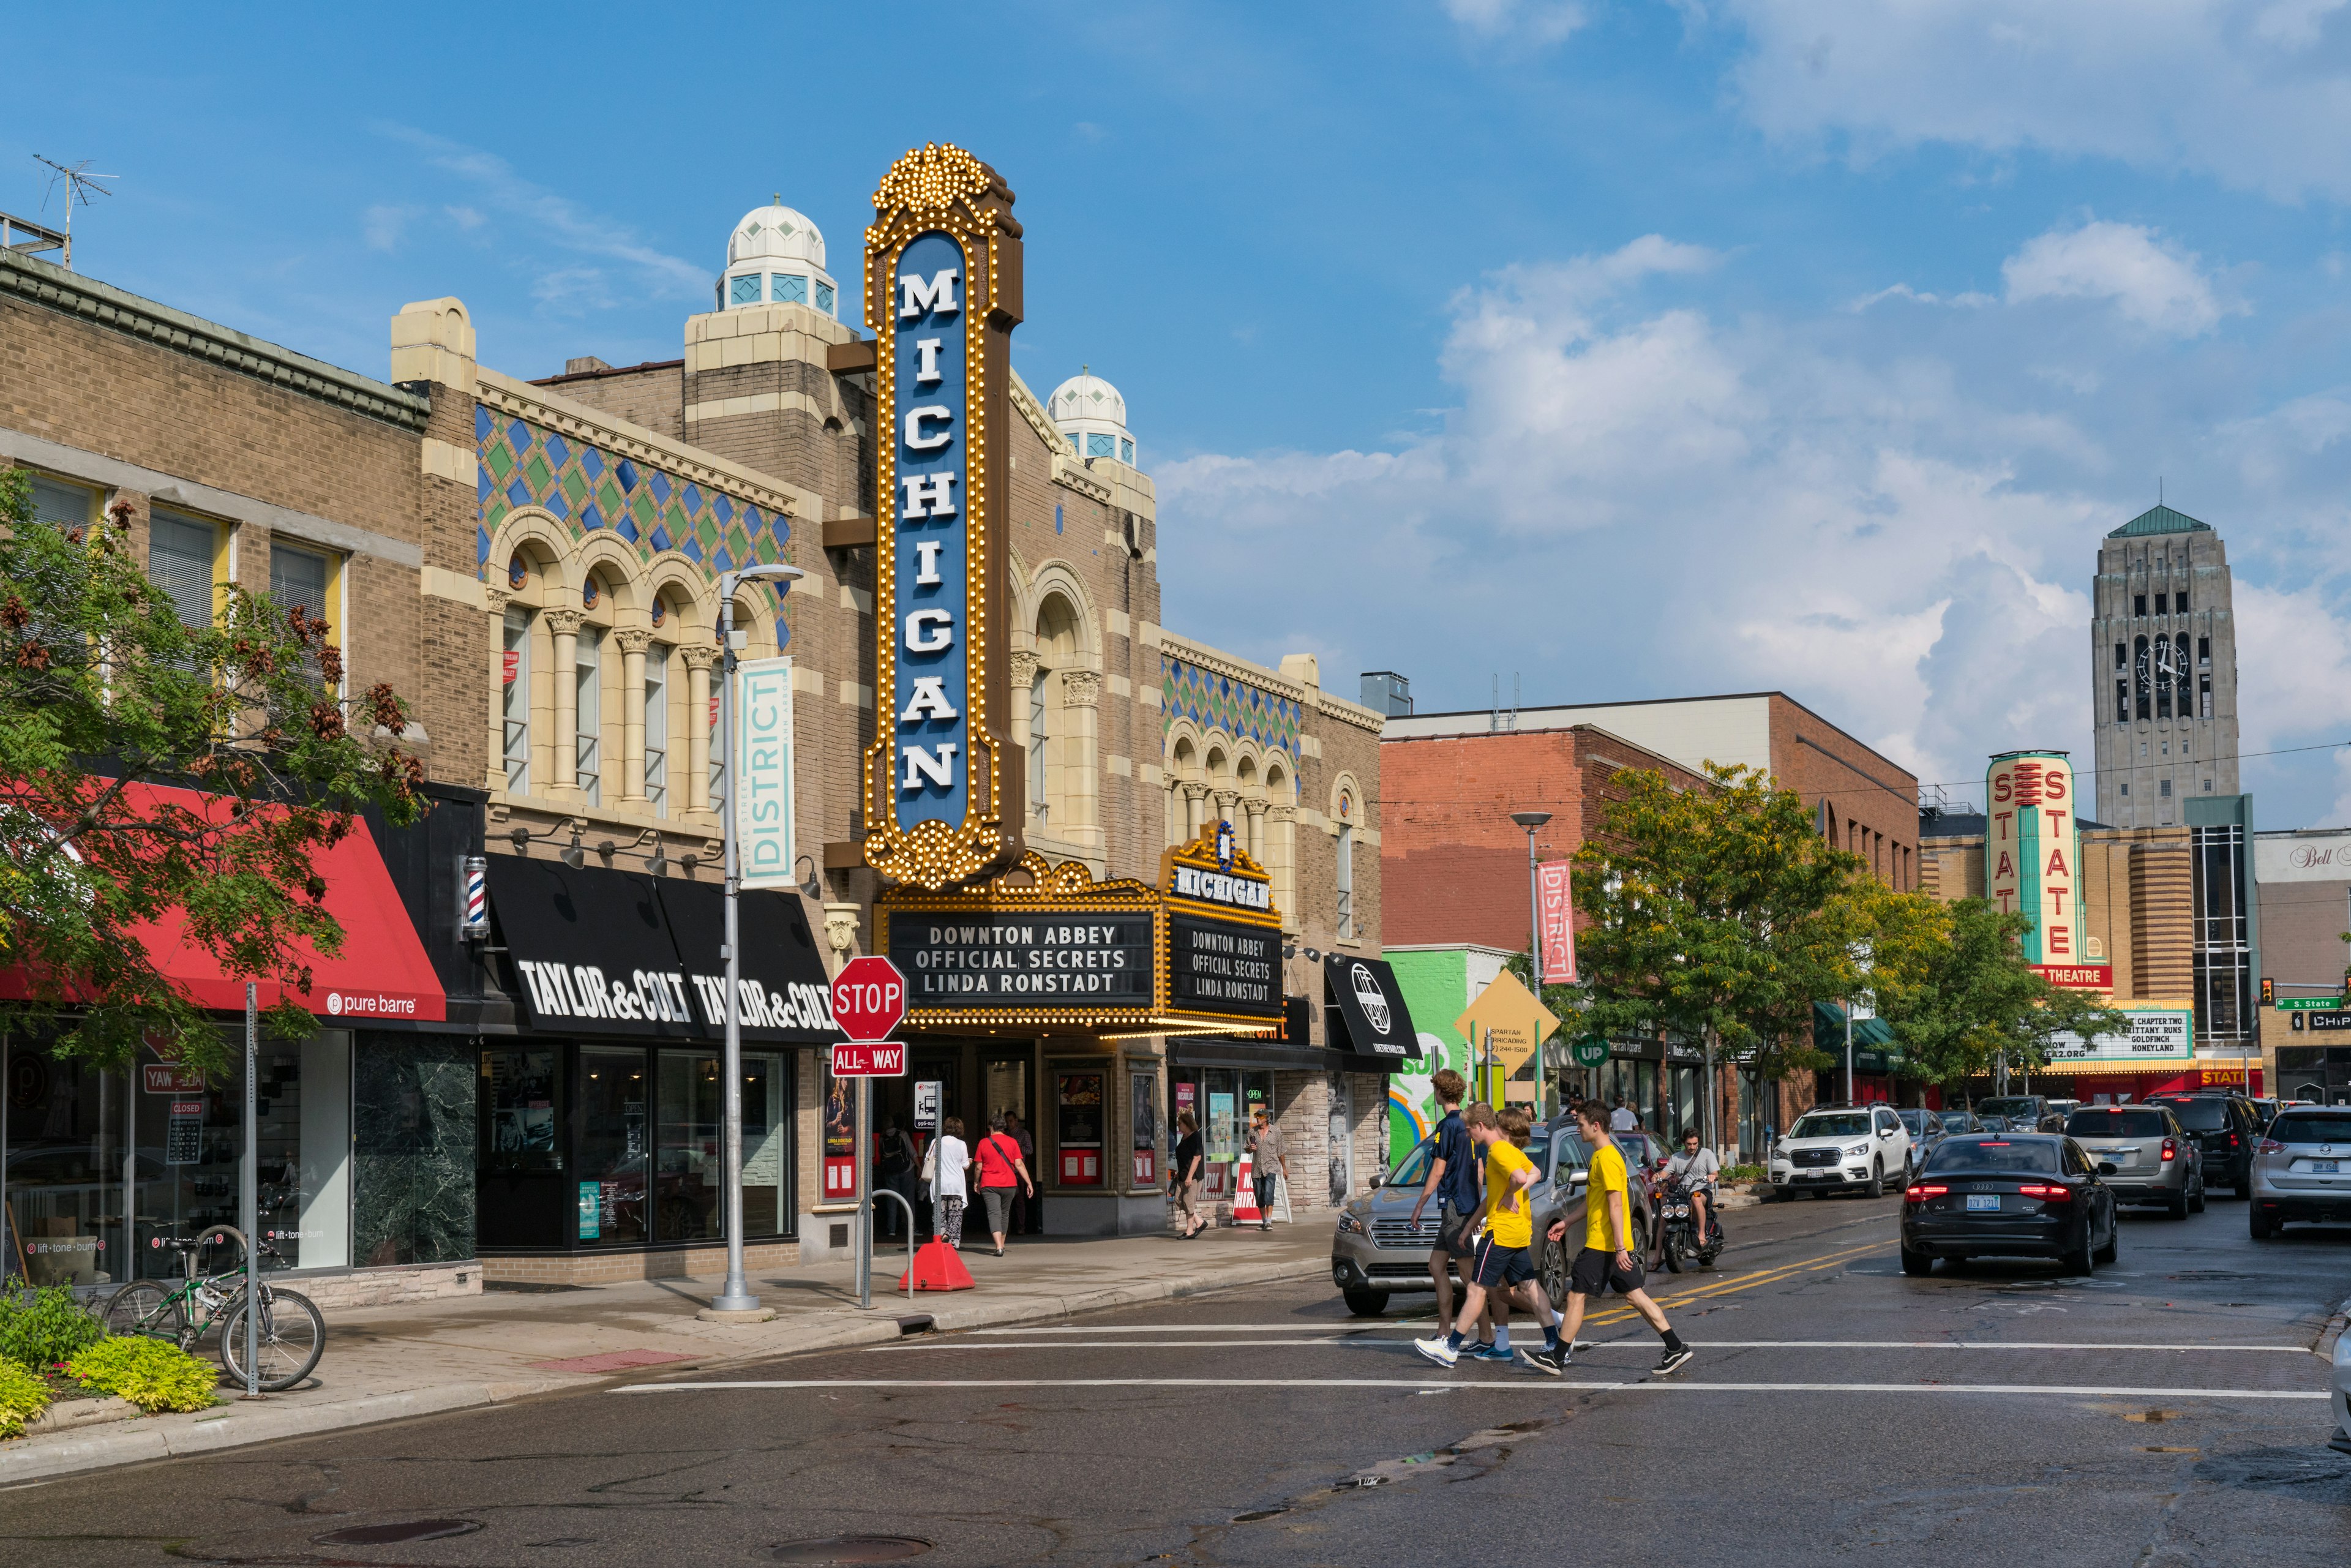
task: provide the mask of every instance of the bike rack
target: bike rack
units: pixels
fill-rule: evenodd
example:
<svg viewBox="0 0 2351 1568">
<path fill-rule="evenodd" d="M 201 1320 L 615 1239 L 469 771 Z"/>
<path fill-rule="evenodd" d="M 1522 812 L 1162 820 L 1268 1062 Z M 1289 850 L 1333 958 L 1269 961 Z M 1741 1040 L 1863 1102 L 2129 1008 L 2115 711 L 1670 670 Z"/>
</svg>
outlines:
<svg viewBox="0 0 2351 1568">
<path fill-rule="evenodd" d="M 899 1203 L 905 1211 L 907 1244 L 907 1285 L 910 1308 L 914 1302 L 914 1271 L 916 1248 L 914 1210 L 910 1201 L 898 1192 L 876 1186 L 872 1193 L 873 1197 L 888 1197 Z M 871 1240 L 870 1234 L 867 1241 L 870 1248 Z"/>
</svg>

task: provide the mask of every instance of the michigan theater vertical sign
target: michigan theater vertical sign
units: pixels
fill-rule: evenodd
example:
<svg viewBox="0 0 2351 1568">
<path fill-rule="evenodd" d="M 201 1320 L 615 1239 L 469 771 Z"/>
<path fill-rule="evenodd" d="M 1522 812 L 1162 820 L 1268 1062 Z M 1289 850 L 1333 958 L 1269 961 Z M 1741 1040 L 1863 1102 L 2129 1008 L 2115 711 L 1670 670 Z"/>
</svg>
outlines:
<svg viewBox="0 0 2351 1568">
<path fill-rule="evenodd" d="M 874 193 L 875 219 L 866 235 L 866 320 L 876 335 L 876 441 L 875 737 L 864 755 L 865 862 L 884 876 L 934 890 L 971 880 L 1013 862 L 1019 856 L 1023 777 L 1010 748 L 1005 535 L 1009 523 L 1009 335 L 1022 317 L 1022 242 L 1010 190 L 990 167 L 954 145 L 925 145 L 895 162 Z"/>
<path fill-rule="evenodd" d="M 2084 964 L 2081 913 L 2076 870 L 2080 859 L 2071 765 L 2064 752 L 2019 752 L 1992 758 L 1987 778 L 1986 893 L 1991 903 L 2003 912 L 2023 914 L 2034 921 L 2022 939 L 2026 961 L 2035 967 L 2070 967 Z"/>
</svg>

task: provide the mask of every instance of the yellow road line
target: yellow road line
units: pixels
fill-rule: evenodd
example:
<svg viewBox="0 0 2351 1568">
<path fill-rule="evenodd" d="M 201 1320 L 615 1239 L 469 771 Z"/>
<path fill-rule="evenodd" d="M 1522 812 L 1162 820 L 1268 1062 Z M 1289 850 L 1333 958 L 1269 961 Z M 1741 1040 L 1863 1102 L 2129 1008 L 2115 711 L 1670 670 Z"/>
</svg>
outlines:
<svg viewBox="0 0 2351 1568">
<path fill-rule="evenodd" d="M 1710 1282 L 1667 1296 L 1654 1297 L 1659 1306 L 1669 1310 L 1677 1304 L 1727 1295 L 1790 1279 L 1803 1273 L 1825 1270 L 1865 1253 L 1881 1251 L 1894 1243 L 1883 1242 L 1863 1245 L 1745 1275 Z M 1637 1320 L 1639 1313 L 1628 1305 L 1589 1313 L 1583 1326 L 1595 1327 Z"/>
</svg>

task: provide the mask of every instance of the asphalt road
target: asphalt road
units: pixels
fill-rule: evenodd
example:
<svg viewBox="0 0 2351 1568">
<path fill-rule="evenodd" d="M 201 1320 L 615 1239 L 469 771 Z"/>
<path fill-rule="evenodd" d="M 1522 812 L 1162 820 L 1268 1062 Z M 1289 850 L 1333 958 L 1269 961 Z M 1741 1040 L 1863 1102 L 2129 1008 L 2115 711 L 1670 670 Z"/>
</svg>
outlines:
<svg viewBox="0 0 2351 1568">
<path fill-rule="evenodd" d="M 2351 1460 L 2327 1450 L 2326 1368 L 2308 1349 L 2351 1288 L 2351 1230 L 2303 1229 L 2255 1245 L 2232 1199 L 2183 1223 L 2127 1213 L 2119 1261 L 2085 1280 L 2032 1262 L 1901 1275 L 1891 1200 L 1813 1200 L 1733 1213 L 1733 1249 L 1714 1271 L 1657 1281 L 1698 1360 L 1671 1379 L 1648 1378 L 1657 1341 L 1615 1302 L 1604 1304 L 1566 1380 L 1471 1364 L 1443 1373 L 1411 1354 L 1405 1318 L 1353 1321 L 1320 1282 L 1260 1288 L 1005 1331 L 810 1355 L 0 1492 L 0 1563 L 716 1564 L 828 1560 L 775 1549 L 843 1534 L 913 1538 L 924 1564 L 1098 1563 L 1810 1563 L 1864 1557 L 1883 1564 L 2339 1564 L 2351 1558 Z M 348 1533 L 439 1520 L 468 1532 L 362 1545 Z"/>
</svg>

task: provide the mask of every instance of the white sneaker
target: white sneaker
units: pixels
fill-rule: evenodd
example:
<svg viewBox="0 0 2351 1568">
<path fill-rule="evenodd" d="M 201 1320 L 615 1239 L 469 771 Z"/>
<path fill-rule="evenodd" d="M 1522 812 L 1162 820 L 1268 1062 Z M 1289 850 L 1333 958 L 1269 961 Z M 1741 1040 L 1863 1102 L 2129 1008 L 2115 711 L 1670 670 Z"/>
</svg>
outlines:
<svg viewBox="0 0 2351 1568">
<path fill-rule="evenodd" d="M 1425 1358 L 1447 1368 L 1452 1368 L 1458 1361 L 1459 1353 L 1451 1347 L 1444 1336 L 1430 1339 L 1416 1339 L 1413 1343 L 1414 1349 Z"/>
</svg>

